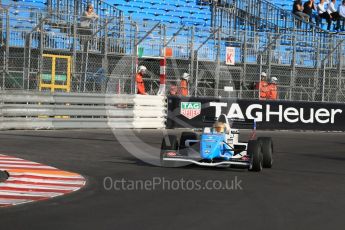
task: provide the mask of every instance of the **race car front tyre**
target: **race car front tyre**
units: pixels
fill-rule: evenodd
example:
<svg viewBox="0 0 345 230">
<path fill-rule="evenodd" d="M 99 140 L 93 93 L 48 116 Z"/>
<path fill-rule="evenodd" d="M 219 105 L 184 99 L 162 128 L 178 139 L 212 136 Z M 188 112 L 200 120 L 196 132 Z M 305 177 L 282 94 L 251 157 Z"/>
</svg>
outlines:
<svg viewBox="0 0 345 230">
<path fill-rule="evenodd" d="M 197 134 L 193 132 L 182 132 L 180 140 L 180 149 L 182 148 L 186 148 L 187 146 L 185 145 L 185 141 L 188 140 L 197 140 L 198 138 Z"/>
<path fill-rule="evenodd" d="M 261 148 L 263 156 L 263 167 L 266 168 L 272 168 L 273 162 L 273 142 L 271 137 L 259 137 L 258 139 L 262 144 Z"/>
<path fill-rule="evenodd" d="M 263 155 L 261 149 L 262 149 L 261 144 L 262 143 L 258 140 L 250 140 L 248 143 L 248 145 L 247 152 L 250 158 L 250 162 L 249 171 L 253 171 L 258 172 L 262 170 L 263 166 Z"/>
<path fill-rule="evenodd" d="M 168 135 L 164 136 L 162 141 L 161 148 L 160 158 L 161 162 L 161 166 L 166 167 L 176 167 L 176 166 L 175 162 L 173 162 L 163 161 L 163 157 L 165 152 L 165 150 L 178 150 L 178 143 L 177 136 L 175 135 Z"/>
<path fill-rule="evenodd" d="M 164 135 L 161 146 L 161 150 L 178 150 L 178 141 L 176 135 L 166 135 L 165 137 Z"/>
</svg>

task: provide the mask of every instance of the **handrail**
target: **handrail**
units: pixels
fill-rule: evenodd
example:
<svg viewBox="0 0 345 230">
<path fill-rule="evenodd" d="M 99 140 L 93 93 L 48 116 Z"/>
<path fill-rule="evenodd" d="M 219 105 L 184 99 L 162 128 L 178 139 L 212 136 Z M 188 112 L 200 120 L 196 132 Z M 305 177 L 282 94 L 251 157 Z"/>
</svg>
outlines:
<svg viewBox="0 0 345 230">
<path fill-rule="evenodd" d="M 267 0 L 223 0 L 225 6 L 232 7 L 246 11 L 247 14 L 253 15 L 266 23 L 269 21 L 273 24 L 283 29 L 290 29 L 294 27 L 296 20 L 301 21 L 306 29 L 309 28 L 312 30 L 325 31 L 321 28 L 312 23 L 304 21 L 303 19 L 298 16 L 293 14 L 287 10 L 275 5 Z M 260 15 L 263 13 L 260 8 L 266 8 L 265 13 L 271 15 L 275 16 L 276 21 L 272 20 L 266 16 Z M 280 25 L 278 19 L 283 16 L 286 16 L 285 21 L 288 23 L 285 23 L 285 27 Z M 293 22 L 293 25 L 287 25 Z M 247 7 L 249 6 L 257 6 L 255 7 Z"/>
</svg>

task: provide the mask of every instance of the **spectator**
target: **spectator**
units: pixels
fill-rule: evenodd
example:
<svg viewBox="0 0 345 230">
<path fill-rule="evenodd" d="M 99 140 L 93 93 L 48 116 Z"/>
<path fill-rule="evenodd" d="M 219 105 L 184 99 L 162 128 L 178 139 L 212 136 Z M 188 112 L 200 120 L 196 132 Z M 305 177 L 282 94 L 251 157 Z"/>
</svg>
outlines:
<svg viewBox="0 0 345 230">
<path fill-rule="evenodd" d="M 344 30 L 345 13 L 345 0 L 343 0 L 341 5 L 340 5 L 338 9 L 339 19 L 337 22 L 337 27 L 340 28 L 340 24 L 341 20 L 343 22 L 342 24 L 342 29 L 340 30 Z"/>
<path fill-rule="evenodd" d="M 267 74 L 264 72 L 262 72 L 260 78 L 260 82 L 256 85 L 256 89 L 259 90 L 259 99 L 262 100 L 266 100 L 268 95 L 268 89 Z"/>
<path fill-rule="evenodd" d="M 336 0 L 331 0 L 331 1 L 328 6 L 327 11 L 331 17 L 332 19 L 332 20 L 337 22 L 335 28 L 335 30 L 338 30 L 339 28 L 338 26 L 339 22 L 338 24 L 339 18 L 339 14 L 336 9 L 335 7 L 336 3 Z"/>
<path fill-rule="evenodd" d="M 268 85 L 268 92 L 267 99 L 274 100 L 276 100 L 278 97 L 277 84 L 277 80 L 279 80 L 275 77 L 273 77 L 272 76 L 271 81 Z"/>
<path fill-rule="evenodd" d="M 307 14 L 309 17 L 309 22 L 312 23 L 313 23 L 312 16 L 313 18 L 313 13 L 314 9 L 316 12 L 317 8 L 315 4 L 314 0 L 310 0 L 306 2 L 305 2 L 303 6 L 303 13 Z"/>
<path fill-rule="evenodd" d="M 92 4 L 88 4 L 86 10 L 83 14 L 80 20 L 80 27 L 84 28 L 87 31 L 88 35 L 92 35 L 92 29 L 94 25 L 98 18 L 98 16 L 94 11 L 93 5 Z"/>
<path fill-rule="evenodd" d="M 180 95 L 183 96 L 188 96 L 189 92 L 188 91 L 188 83 L 190 76 L 188 73 L 184 73 L 181 78 L 180 85 Z"/>
<path fill-rule="evenodd" d="M 293 8 L 292 13 L 297 16 L 301 18 L 303 20 L 309 22 L 309 15 L 305 13 L 303 13 L 303 9 L 302 2 L 301 0 L 295 0 L 293 4 Z M 301 22 L 299 21 L 297 25 L 299 27 L 301 26 Z"/>
<path fill-rule="evenodd" d="M 137 94 L 146 95 L 147 95 L 146 90 L 145 92 L 145 87 L 143 79 L 144 74 L 145 75 L 147 68 L 144 66 L 140 66 L 138 70 L 138 72 L 136 76 L 137 92 Z"/>
<path fill-rule="evenodd" d="M 98 18 L 98 16 L 94 11 L 92 4 L 88 4 L 86 10 L 81 17 L 79 27 L 79 34 L 82 35 L 81 39 L 81 43 L 83 44 L 90 38 L 84 37 L 87 36 L 91 36 L 93 33 L 93 28 Z"/>
<path fill-rule="evenodd" d="M 320 18 L 321 20 L 322 18 L 326 19 L 327 23 L 327 30 L 330 30 L 332 21 L 332 17 L 331 16 L 327 11 L 325 7 L 325 6 L 328 2 L 328 0 L 320 0 L 320 3 L 317 5 L 318 15 Z"/>
<path fill-rule="evenodd" d="M 223 6 L 224 5 L 222 1 L 223 0 L 214 0 L 212 1 L 214 5 L 215 4 L 217 6 Z"/>
<path fill-rule="evenodd" d="M 208 5 L 212 3 L 214 1 L 210 0 L 202 0 L 198 2 L 202 4 L 200 5 Z"/>
</svg>

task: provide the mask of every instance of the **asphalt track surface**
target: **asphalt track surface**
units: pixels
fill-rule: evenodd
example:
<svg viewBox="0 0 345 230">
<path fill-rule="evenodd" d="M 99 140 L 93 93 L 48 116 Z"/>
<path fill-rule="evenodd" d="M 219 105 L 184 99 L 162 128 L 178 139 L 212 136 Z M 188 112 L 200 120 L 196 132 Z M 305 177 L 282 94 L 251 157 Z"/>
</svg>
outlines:
<svg viewBox="0 0 345 230">
<path fill-rule="evenodd" d="M 87 178 L 87 185 L 78 192 L 41 202 L 0 209 L 0 229 L 158 229 L 321 229 L 344 229 L 345 221 L 345 133 L 286 132 L 259 132 L 258 136 L 272 136 L 275 144 L 275 160 L 273 169 L 267 169 L 260 173 L 255 173 L 237 169 L 218 169 L 189 166 L 184 168 L 160 168 L 145 163 L 132 156 L 117 140 L 110 130 L 72 130 L 68 131 L 1 131 L 0 136 L 0 153 L 19 157 L 81 174 Z M 140 180 L 152 180 L 155 176 L 169 180 L 199 180 L 203 182 L 207 180 L 240 180 L 242 189 L 232 190 L 167 190 L 160 187 L 152 191 L 139 190 L 127 191 L 104 188 L 103 181 L 107 176 L 113 179 Z M 134 134 L 144 142 L 152 146 L 159 147 L 161 141 L 162 131 L 144 130 Z M 117 135 L 127 135 L 128 131 L 122 131 Z M 158 156 L 158 152 L 151 154 Z"/>
</svg>

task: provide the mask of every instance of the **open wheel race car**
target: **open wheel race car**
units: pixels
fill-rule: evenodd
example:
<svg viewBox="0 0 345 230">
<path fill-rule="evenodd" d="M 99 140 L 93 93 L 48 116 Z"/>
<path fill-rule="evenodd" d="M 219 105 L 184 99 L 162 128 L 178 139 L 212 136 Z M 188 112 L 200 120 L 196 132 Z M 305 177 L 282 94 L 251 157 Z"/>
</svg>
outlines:
<svg viewBox="0 0 345 230">
<path fill-rule="evenodd" d="M 194 164 L 202 166 L 221 167 L 236 167 L 247 168 L 251 171 L 260 171 L 264 168 L 271 168 L 273 163 L 273 142 L 271 137 L 260 137 L 254 140 L 256 127 L 255 121 L 253 122 L 254 126 L 253 132 L 251 138 L 248 142 L 239 142 L 239 129 L 230 128 L 229 121 L 226 116 L 222 113 L 212 127 L 204 127 L 200 136 L 195 132 L 182 132 L 179 142 L 176 135 L 167 135 L 163 137 L 160 156 L 162 167 L 178 167 L 190 164 Z"/>
</svg>

